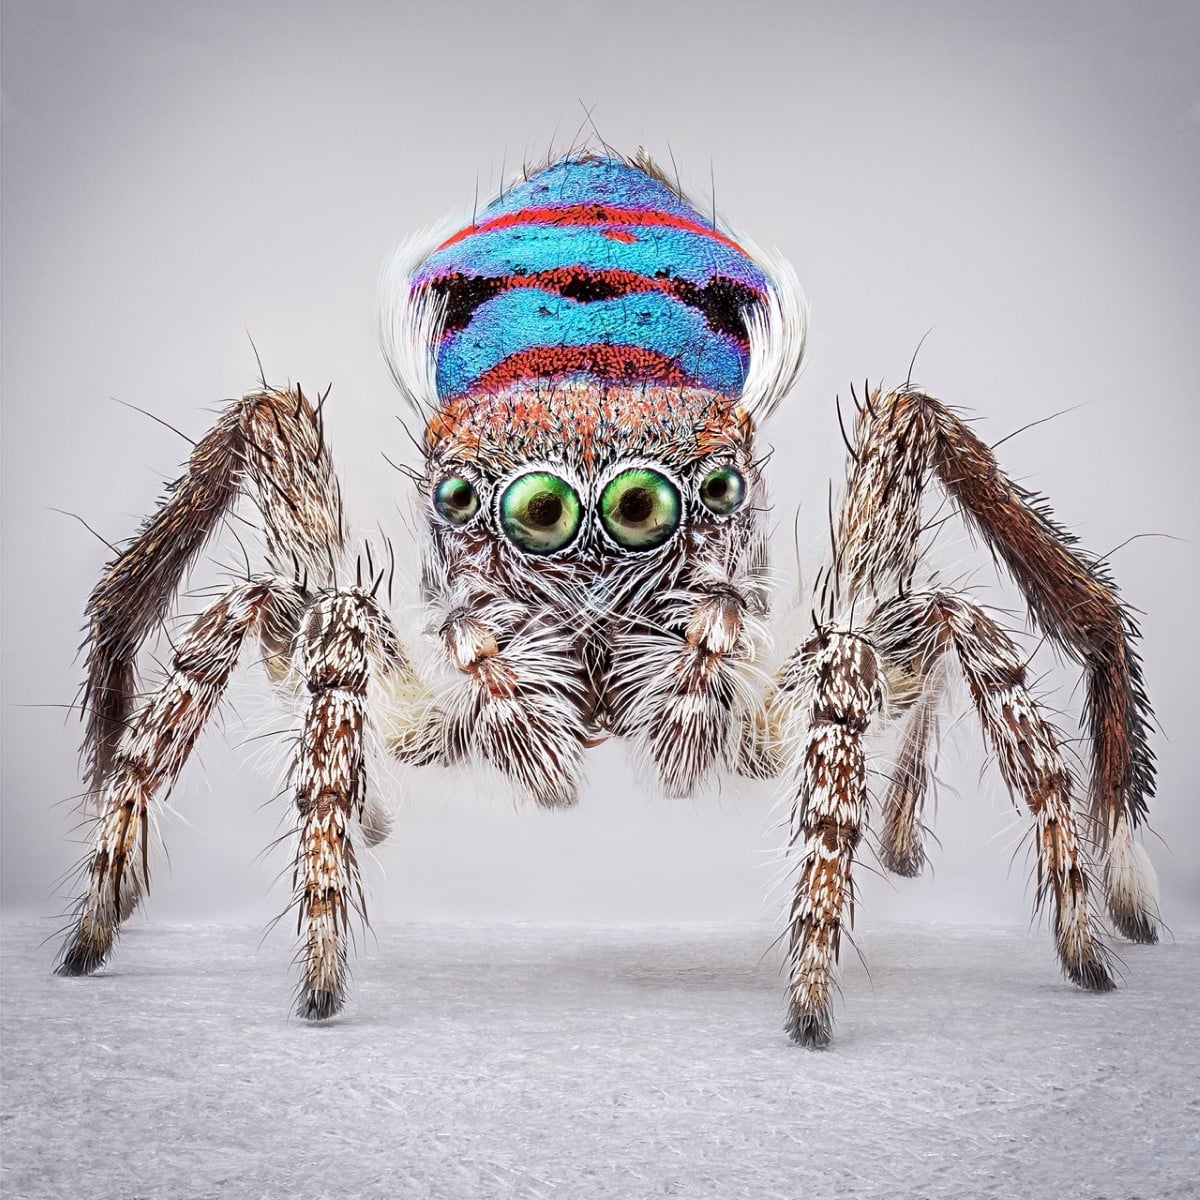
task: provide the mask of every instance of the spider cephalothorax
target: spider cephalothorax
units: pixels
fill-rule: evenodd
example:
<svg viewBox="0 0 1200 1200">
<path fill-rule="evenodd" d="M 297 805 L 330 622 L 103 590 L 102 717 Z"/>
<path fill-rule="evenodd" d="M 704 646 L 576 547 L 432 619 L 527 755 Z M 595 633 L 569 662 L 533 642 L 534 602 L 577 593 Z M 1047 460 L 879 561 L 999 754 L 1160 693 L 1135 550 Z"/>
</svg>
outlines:
<svg viewBox="0 0 1200 1200">
<path fill-rule="evenodd" d="M 531 665 L 499 650 L 533 622 L 540 638 L 558 650 L 557 674 L 545 674 L 512 693 L 529 719 L 537 709 L 550 709 L 526 728 L 524 753 L 537 754 L 536 741 L 551 739 L 558 770 L 539 774 L 532 795 L 546 804 L 574 800 L 579 753 L 597 739 L 612 733 L 637 737 L 650 732 L 663 748 L 652 756 L 669 790 L 688 791 L 703 770 L 727 755 L 730 706 L 753 689 L 738 687 L 738 668 L 756 658 L 751 644 L 735 666 L 688 646 L 706 620 L 718 623 L 730 644 L 752 635 L 742 630 L 741 609 L 765 616 L 761 516 L 764 486 L 753 458 L 752 422 L 731 400 L 696 388 L 541 380 L 442 411 L 431 423 L 426 481 L 432 529 L 425 598 L 447 615 L 440 631 L 466 668 L 491 679 L 495 697 L 509 700 L 508 684 Z M 722 688 L 721 708 L 710 719 L 654 697 L 675 674 L 691 694 Z M 484 655 L 470 659 L 471 632 L 482 630 Z M 735 592 L 728 579 L 747 579 L 754 586 Z M 660 671 L 646 665 L 669 658 L 680 660 Z"/>
<path fill-rule="evenodd" d="M 1040 500 L 1005 478 L 991 452 L 947 405 L 912 387 L 863 396 L 851 436 L 851 463 L 811 634 L 772 676 L 763 670 L 769 608 L 764 485 L 755 433 L 793 385 L 804 345 L 805 311 L 790 268 L 706 218 L 640 153 L 632 159 L 577 153 L 524 176 L 467 224 L 448 224 L 401 251 L 384 287 L 384 345 L 395 380 L 426 428 L 417 491 L 428 522 L 421 597 L 450 682 L 436 686 L 416 671 L 372 585 L 344 583 L 353 553 L 318 413 L 301 392 L 263 389 L 231 405 L 196 450 L 165 504 L 109 568 L 89 601 L 88 749 L 99 819 L 86 890 L 59 966 L 68 975 L 96 970 L 147 886 L 149 805 L 171 785 L 223 691 L 247 634 L 259 638 L 271 679 L 304 706 L 293 778 L 300 825 L 294 882 L 303 932 L 300 1014 L 323 1019 L 344 1004 L 346 920 L 361 903 L 354 848 L 387 833 L 363 751 L 372 727 L 397 759 L 415 765 L 475 762 L 546 807 L 576 802 L 587 748 L 612 735 L 635 744 L 669 794 L 687 794 L 718 773 L 782 777 L 791 796 L 788 1031 L 798 1042 L 822 1046 L 831 1036 L 830 994 L 843 924 L 853 905 L 852 865 L 869 817 L 867 736 L 887 720 L 899 721 L 900 745 L 882 800 L 880 859 L 890 871 L 915 875 L 924 864 L 920 821 L 947 674 L 960 670 L 1005 780 L 1036 821 L 1039 895 L 1051 904 L 1062 970 L 1082 987 L 1103 991 L 1113 985 L 1089 903 L 1090 866 L 1077 832 L 1072 777 L 1009 634 L 971 597 L 925 582 L 921 554 L 923 496 L 936 480 L 1021 587 L 1042 630 L 1087 670 L 1093 780 L 1086 828 L 1098 851 L 1110 918 L 1124 935 L 1153 942 L 1158 920 L 1152 870 L 1134 836 L 1154 781 L 1134 623 L 1103 563 L 1081 551 Z M 264 572 L 232 586 L 182 637 L 159 693 L 137 708 L 134 657 L 219 520 L 243 493 L 257 504 L 266 537 Z"/>
</svg>

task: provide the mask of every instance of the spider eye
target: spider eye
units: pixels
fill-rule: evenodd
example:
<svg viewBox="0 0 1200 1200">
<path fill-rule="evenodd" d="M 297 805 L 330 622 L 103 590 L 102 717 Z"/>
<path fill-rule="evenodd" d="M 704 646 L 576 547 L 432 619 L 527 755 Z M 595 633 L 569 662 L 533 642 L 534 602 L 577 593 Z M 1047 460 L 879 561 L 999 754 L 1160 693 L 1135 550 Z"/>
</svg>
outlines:
<svg viewBox="0 0 1200 1200">
<path fill-rule="evenodd" d="M 459 477 L 452 477 L 441 482 L 433 492 L 433 505 L 438 514 L 451 525 L 460 526 L 469 521 L 479 509 L 479 498 L 475 488 L 469 481 Z"/>
<path fill-rule="evenodd" d="M 645 468 L 633 468 L 620 473 L 606 485 L 600 497 L 599 508 L 601 521 L 606 532 L 621 546 L 633 550 L 647 550 L 661 545 L 671 537 L 679 525 L 681 509 L 679 491 L 667 478 L 655 471 Z"/>
<path fill-rule="evenodd" d="M 505 532 L 518 546 L 532 553 L 551 553 L 563 548 L 575 538 L 581 524 L 581 506 L 577 494 L 565 481 L 547 472 L 534 472 L 521 477 L 508 486 L 500 500 L 500 516 Z"/>
<path fill-rule="evenodd" d="M 735 468 L 723 467 L 715 470 L 706 475 L 700 484 L 699 493 L 702 503 L 712 512 L 723 515 L 733 512 L 743 504 L 746 493 L 746 486 L 744 478 Z"/>
</svg>

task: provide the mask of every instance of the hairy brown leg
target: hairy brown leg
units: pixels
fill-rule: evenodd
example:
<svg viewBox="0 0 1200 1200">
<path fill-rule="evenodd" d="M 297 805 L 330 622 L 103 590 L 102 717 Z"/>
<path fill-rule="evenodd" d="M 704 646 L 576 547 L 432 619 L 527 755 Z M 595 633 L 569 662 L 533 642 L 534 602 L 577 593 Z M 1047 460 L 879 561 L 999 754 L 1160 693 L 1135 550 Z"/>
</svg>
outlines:
<svg viewBox="0 0 1200 1200">
<path fill-rule="evenodd" d="M 777 703 L 787 711 L 794 726 L 793 799 L 788 853 L 795 858 L 795 892 L 788 919 L 788 1014 L 785 1027 L 790 1037 L 800 1045 L 818 1048 L 828 1045 L 832 1035 L 831 991 L 845 922 L 853 920 L 854 893 L 851 871 L 868 812 L 867 771 L 863 736 L 885 701 L 882 665 L 871 643 L 859 635 L 825 629 L 791 657 L 779 674 Z"/>
<path fill-rule="evenodd" d="M 301 982 L 296 1014 L 311 1020 L 326 1019 L 341 1010 L 345 1001 L 350 916 L 356 910 L 365 920 L 365 906 L 354 847 L 354 832 L 363 815 L 367 786 L 365 758 L 366 703 L 370 664 L 370 639 L 377 617 L 371 597 L 355 588 L 324 595 L 307 613 L 297 640 L 297 661 L 308 695 L 295 766 L 296 802 L 301 822 L 293 880 L 298 910 L 298 932 L 301 936 Z"/>
<path fill-rule="evenodd" d="M 838 526 L 837 576 L 850 593 L 884 597 L 910 587 L 921 551 L 921 502 L 929 476 L 934 475 L 1020 587 L 1040 627 L 1087 672 L 1085 716 L 1092 747 L 1091 805 L 1097 837 L 1104 850 L 1109 911 L 1118 929 L 1133 940 L 1155 941 L 1159 916 L 1150 871 L 1131 834 L 1144 819 L 1154 787 L 1154 756 L 1147 743 L 1152 714 L 1143 685 L 1136 620 L 1123 601 L 1106 563 L 1080 548 L 1075 537 L 1055 520 L 1045 500 L 1007 479 L 992 452 L 950 408 L 923 392 L 907 388 L 885 394 L 874 392 L 859 411 L 849 483 Z"/>
<path fill-rule="evenodd" d="M 937 667 L 910 681 L 917 694 L 902 718 L 900 740 L 881 805 L 882 819 L 879 835 L 880 861 L 887 870 L 903 876 L 914 877 L 920 874 L 925 862 L 921 820 L 933 780 L 933 759 L 938 735 L 939 711 L 945 687 L 945 672 Z"/>
<path fill-rule="evenodd" d="M 166 616 L 187 571 L 247 485 L 252 490 L 264 519 L 270 573 L 327 582 L 333 557 L 341 553 L 347 537 L 339 490 L 321 428 L 319 413 L 299 389 L 282 391 L 266 388 L 227 405 L 213 428 L 196 443 L 183 474 L 168 487 L 166 499 L 105 571 L 86 606 L 87 670 L 82 699 L 90 791 L 101 792 L 110 774 L 137 695 L 135 661 L 139 646 Z"/>
<path fill-rule="evenodd" d="M 156 694 L 139 710 L 112 754 L 111 765 L 99 797 L 99 812 L 94 847 L 87 868 L 88 888 L 77 907 L 76 923 L 64 946 L 57 969 L 63 975 L 87 974 L 99 968 L 111 952 L 120 922 L 129 916 L 148 885 L 148 822 L 150 801 L 170 790 L 201 731 L 222 696 L 248 632 L 268 624 L 294 627 L 302 601 L 291 585 L 264 578 L 235 586 L 203 612 L 181 640 L 173 655 L 170 673 Z"/>
<path fill-rule="evenodd" d="M 1104 991 L 1115 986 L 1107 967 L 1105 948 L 1091 926 L 1088 910 L 1088 878 L 1072 815 L 1072 780 L 1052 729 L 1026 686 L 1025 665 L 1012 640 L 980 606 L 960 595 L 947 592 L 919 592 L 897 597 L 880 605 L 870 619 L 871 637 L 886 662 L 916 662 L 931 670 L 944 653 L 952 650 L 962 667 L 985 734 L 997 758 L 1002 775 L 1012 794 L 1022 796 L 1035 821 L 1038 874 L 1037 902 L 1050 898 L 1061 967 L 1070 980 L 1087 990 Z"/>
</svg>

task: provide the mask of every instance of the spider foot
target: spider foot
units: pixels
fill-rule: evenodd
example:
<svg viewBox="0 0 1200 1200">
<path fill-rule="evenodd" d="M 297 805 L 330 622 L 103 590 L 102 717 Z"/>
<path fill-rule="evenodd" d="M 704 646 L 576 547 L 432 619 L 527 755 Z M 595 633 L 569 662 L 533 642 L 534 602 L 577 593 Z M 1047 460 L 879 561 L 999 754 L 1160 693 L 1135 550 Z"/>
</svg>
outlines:
<svg viewBox="0 0 1200 1200">
<path fill-rule="evenodd" d="M 347 1001 L 349 973 L 346 944 L 343 938 L 346 928 L 340 909 L 318 907 L 309 917 L 309 934 L 299 960 L 302 968 L 294 1013 L 305 1020 L 316 1022 L 328 1020 L 341 1012 Z M 338 915 L 335 920 L 331 914 L 336 911 Z"/>
<path fill-rule="evenodd" d="M 1065 904 L 1059 925 L 1058 952 L 1062 969 L 1067 978 L 1083 990 L 1099 993 L 1115 990 L 1116 985 L 1109 967 L 1110 954 L 1090 929 L 1085 912 L 1080 905 Z"/>
<path fill-rule="evenodd" d="M 1133 840 L 1126 821 L 1122 820 L 1110 841 L 1105 866 L 1105 878 L 1108 911 L 1114 927 L 1121 935 L 1134 942 L 1152 945 L 1158 941 L 1159 913 L 1157 880 L 1153 866 L 1143 847 Z"/>
<path fill-rule="evenodd" d="M 1071 981 L 1083 990 L 1098 993 L 1113 991 L 1117 986 L 1102 956 L 1094 952 L 1083 959 L 1069 962 L 1064 957 L 1063 964 L 1063 971 Z"/>
<path fill-rule="evenodd" d="M 827 1010 L 820 1012 L 803 1012 L 793 1008 L 785 1024 L 785 1030 L 790 1038 L 795 1044 L 811 1049 L 824 1049 L 830 1045 L 832 1038 L 832 1020 Z"/>
<path fill-rule="evenodd" d="M 914 878 L 920 876 L 923 871 L 926 860 L 923 848 L 919 841 L 907 843 L 885 838 L 880 842 L 879 853 L 881 865 L 889 872 L 903 877 Z"/>
<path fill-rule="evenodd" d="M 306 1020 L 315 1022 L 328 1020 L 341 1012 L 345 1004 L 345 989 L 338 985 L 336 988 L 308 987 L 303 988 L 296 1007 L 296 1015 Z"/>
<path fill-rule="evenodd" d="M 1143 944 L 1156 944 L 1159 940 L 1157 915 L 1138 910 L 1134 911 L 1119 910 L 1116 906 L 1110 904 L 1110 916 L 1117 932 L 1130 941 Z"/>
<path fill-rule="evenodd" d="M 114 930 L 92 922 L 81 921 L 64 945 L 53 973 L 62 977 L 78 977 L 92 974 L 104 965 L 112 950 L 114 942 Z"/>
</svg>

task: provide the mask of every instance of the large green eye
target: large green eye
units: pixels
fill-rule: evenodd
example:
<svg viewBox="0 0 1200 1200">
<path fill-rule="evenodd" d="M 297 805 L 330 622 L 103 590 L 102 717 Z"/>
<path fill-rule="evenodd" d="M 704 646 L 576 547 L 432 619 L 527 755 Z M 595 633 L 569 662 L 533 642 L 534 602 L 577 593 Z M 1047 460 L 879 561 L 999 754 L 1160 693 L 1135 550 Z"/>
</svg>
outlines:
<svg viewBox="0 0 1200 1200">
<path fill-rule="evenodd" d="M 699 492 L 702 503 L 712 512 L 723 515 L 733 512 L 743 503 L 746 493 L 745 479 L 738 471 L 730 467 L 723 467 L 715 470 L 706 475 L 700 485 Z"/>
<path fill-rule="evenodd" d="M 479 508 L 479 497 L 473 485 L 468 481 L 459 477 L 452 477 L 441 482 L 433 492 L 433 505 L 438 514 L 452 525 L 463 525 L 473 517 Z"/>
<path fill-rule="evenodd" d="M 581 519 L 581 506 L 575 491 L 563 480 L 547 472 L 535 472 L 521 477 L 508 486 L 500 500 L 500 516 L 505 532 L 518 546 L 533 553 L 552 553 L 569 544 L 577 534 Z"/>
<path fill-rule="evenodd" d="M 646 468 L 634 468 L 622 472 L 606 485 L 600 498 L 600 517 L 605 530 L 620 546 L 635 550 L 645 550 L 659 546 L 671 537 L 678 526 L 680 518 L 680 496 L 675 486 L 665 476 Z"/>
</svg>

